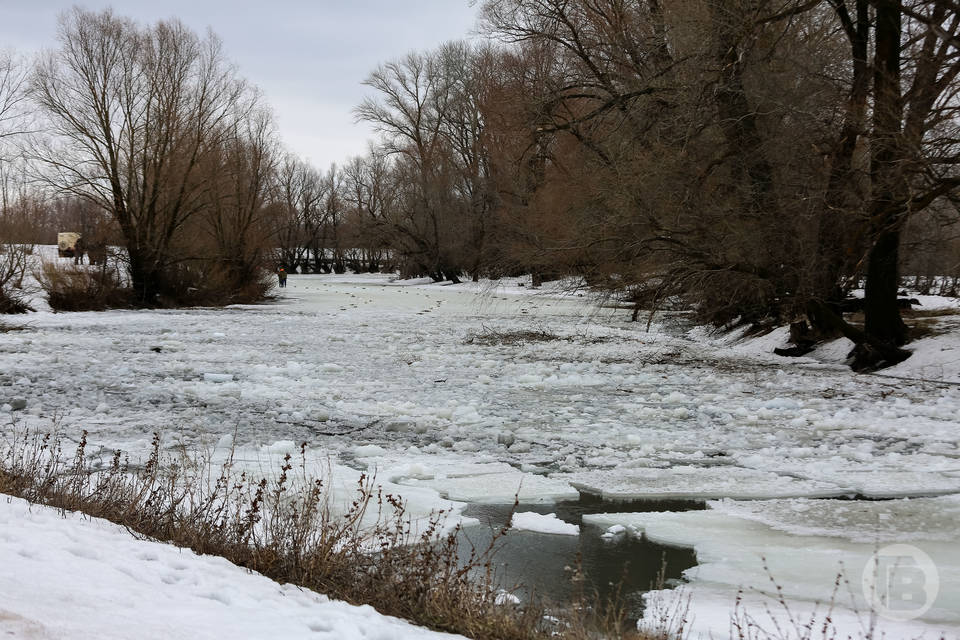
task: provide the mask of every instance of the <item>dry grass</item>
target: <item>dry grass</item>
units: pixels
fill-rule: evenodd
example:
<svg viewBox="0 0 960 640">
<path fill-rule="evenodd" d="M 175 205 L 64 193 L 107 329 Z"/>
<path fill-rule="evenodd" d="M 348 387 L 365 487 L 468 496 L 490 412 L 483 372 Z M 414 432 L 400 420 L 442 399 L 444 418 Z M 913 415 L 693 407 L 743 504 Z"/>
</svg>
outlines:
<svg viewBox="0 0 960 640">
<path fill-rule="evenodd" d="M 0 321 L 0 334 L 5 333 L 17 331 L 21 331 L 25 329 L 25 327 L 19 325 L 15 325 L 7 323 Z"/>
<path fill-rule="evenodd" d="M 486 346 L 509 345 L 520 345 L 526 343 L 552 342 L 562 340 L 560 336 L 541 329 L 537 330 L 499 331 L 488 328 L 484 328 L 479 331 L 468 333 L 464 339 L 465 344 Z"/>
<path fill-rule="evenodd" d="M 542 329 L 533 329 L 509 331 L 500 331 L 484 327 L 480 330 L 469 332 L 463 340 L 464 344 L 486 346 L 500 346 L 504 345 L 519 346 L 529 343 L 541 343 L 562 341 L 594 344 L 606 342 L 608 338 L 601 336 L 589 336 L 583 333 L 571 336 L 560 336 Z"/>
<path fill-rule="evenodd" d="M 933 337 L 950 333 L 956 330 L 956 324 L 943 322 L 936 318 L 918 318 L 913 321 L 907 323 L 910 331 L 910 336 L 911 340 Z"/>
<path fill-rule="evenodd" d="M 34 274 L 47 296 L 51 308 L 56 311 L 97 311 L 113 308 L 122 308 L 131 306 L 131 290 L 123 286 L 116 269 L 106 267 L 93 269 L 70 263 L 44 262 Z"/>
<path fill-rule="evenodd" d="M 342 512 L 333 512 L 324 480 L 306 476 L 305 444 L 298 463 L 287 454 L 277 480 L 258 479 L 233 471 L 230 459 L 220 469 L 182 453 L 176 457 L 161 452 L 159 435 L 154 437 L 151 453 L 142 465 L 133 464 L 118 450 L 108 462 L 88 455 L 85 431 L 74 451 L 69 453 L 62 437 L 19 432 L 0 442 L 0 491 L 29 501 L 110 520 L 141 536 L 190 548 L 198 553 L 218 555 L 282 583 L 293 583 L 354 604 L 370 604 L 384 614 L 398 616 L 431 628 L 485 640 L 515 640 L 641 638 L 637 633 L 624 627 L 625 613 L 621 608 L 594 606 L 586 597 L 548 616 L 540 604 L 499 604 L 493 556 L 505 530 L 499 532 L 487 549 L 475 549 L 467 561 L 459 559 L 460 530 L 441 535 L 444 514 L 439 513 L 418 533 L 400 498 L 383 493 L 368 476 L 359 481 L 353 501 Z"/>
<path fill-rule="evenodd" d="M 927 338 L 946 334 L 956 330 L 957 326 L 956 320 L 960 320 L 960 314 L 956 308 L 950 308 L 926 310 L 922 308 L 916 308 L 903 311 L 904 319 L 910 330 L 911 339 Z"/>
<path fill-rule="evenodd" d="M 904 310 L 904 316 L 910 318 L 925 318 L 956 317 L 960 317 L 960 310 L 953 308 L 929 309 L 929 310 L 921 308 L 913 308 L 909 310 Z"/>
</svg>

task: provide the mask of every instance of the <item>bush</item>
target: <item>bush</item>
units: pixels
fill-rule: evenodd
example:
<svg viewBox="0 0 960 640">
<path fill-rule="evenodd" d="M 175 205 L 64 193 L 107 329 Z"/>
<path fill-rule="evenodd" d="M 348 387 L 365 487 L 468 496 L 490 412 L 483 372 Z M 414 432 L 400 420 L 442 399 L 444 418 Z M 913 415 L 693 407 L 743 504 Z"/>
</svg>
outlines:
<svg viewBox="0 0 960 640">
<path fill-rule="evenodd" d="M 217 306 L 258 302 L 263 300 L 274 286 L 274 275 L 263 269 L 256 268 L 240 273 L 218 261 L 204 260 L 177 263 L 164 269 L 159 275 L 158 297 L 149 306 L 167 307 L 200 306 Z M 125 284 L 118 268 L 104 264 L 96 268 L 60 262 L 45 262 L 34 275 L 47 295 L 50 306 L 56 311 L 95 311 L 113 308 L 128 308 L 136 306 L 134 290 Z"/>
<path fill-rule="evenodd" d="M 29 256 L 32 252 L 32 246 L 13 244 L 0 244 L 0 314 L 21 314 L 33 310 L 26 298 L 27 293 L 23 287 L 23 281 L 26 271 Z"/>
<path fill-rule="evenodd" d="M 275 276 L 265 269 L 254 266 L 238 269 L 217 260 L 179 262 L 164 271 L 159 304 L 166 307 L 191 306 L 221 306 L 231 304 L 248 304 L 262 301 L 273 288 Z"/>
<path fill-rule="evenodd" d="M 113 308 L 126 308 L 131 306 L 132 290 L 123 285 L 117 270 L 104 265 L 95 269 L 69 263 L 44 262 L 34 275 L 47 296 L 51 308 L 56 311 L 97 311 Z"/>
</svg>

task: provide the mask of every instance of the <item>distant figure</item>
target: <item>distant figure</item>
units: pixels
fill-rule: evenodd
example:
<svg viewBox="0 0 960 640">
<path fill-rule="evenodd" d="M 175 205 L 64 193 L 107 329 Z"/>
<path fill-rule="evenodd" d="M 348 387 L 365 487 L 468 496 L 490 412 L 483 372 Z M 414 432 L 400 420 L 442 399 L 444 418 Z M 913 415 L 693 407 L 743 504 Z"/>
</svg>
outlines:
<svg viewBox="0 0 960 640">
<path fill-rule="evenodd" d="M 278 275 L 279 285 L 280 288 L 285 288 L 287 281 L 287 273 L 283 267 L 280 267 L 277 272 Z"/>
</svg>

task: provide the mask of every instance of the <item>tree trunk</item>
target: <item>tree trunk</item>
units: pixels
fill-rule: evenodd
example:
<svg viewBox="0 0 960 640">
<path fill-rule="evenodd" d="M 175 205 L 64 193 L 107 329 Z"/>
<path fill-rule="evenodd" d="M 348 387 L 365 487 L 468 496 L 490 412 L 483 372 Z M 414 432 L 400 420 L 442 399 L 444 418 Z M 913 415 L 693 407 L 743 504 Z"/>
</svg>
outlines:
<svg viewBox="0 0 960 640">
<path fill-rule="evenodd" d="M 900 231 L 906 218 L 903 203 L 907 203 L 909 190 L 903 174 L 905 161 L 901 140 L 903 106 L 900 86 L 901 10 L 898 0 L 884 0 L 876 3 L 873 130 L 871 136 L 871 174 L 873 195 L 870 209 L 872 245 L 869 253 L 865 297 L 865 333 L 873 339 L 894 346 L 903 345 L 907 339 L 907 331 L 901 317 L 897 297 L 899 282 L 898 264 Z"/>
<path fill-rule="evenodd" d="M 857 371 L 874 369 L 884 366 L 889 366 L 901 362 L 910 356 L 910 352 L 903 350 L 887 341 L 878 339 L 846 322 L 841 315 L 832 310 L 828 305 L 816 300 L 810 300 L 808 304 L 807 316 L 816 319 L 818 324 L 831 328 L 856 344 L 850 355 L 853 359 L 852 368 Z M 780 355 L 794 355 L 786 352 Z"/>
<path fill-rule="evenodd" d="M 907 340 L 907 328 L 901 317 L 898 299 L 899 280 L 898 269 L 900 234 L 899 227 L 881 232 L 875 241 L 869 256 L 864 305 L 865 323 L 864 329 L 867 335 L 886 343 L 898 346 L 905 344 Z"/>
<path fill-rule="evenodd" d="M 870 80 L 868 53 L 870 21 L 868 0 L 856 0 L 856 19 L 849 15 L 846 3 L 838 1 L 832 3 L 850 42 L 852 57 L 852 81 L 841 131 L 831 155 L 831 168 L 823 210 L 820 215 L 817 244 L 817 260 L 811 267 L 814 274 L 811 296 L 824 302 L 835 302 L 841 299 L 844 293 L 840 286 L 842 276 L 853 267 L 852 263 L 862 255 L 858 250 L 862 242 L 863 226 L 855 223 L 854 216 L 863 203 L 857 192 L 856 183 L 857 175 L 853 168 L 853 161 L 858 142 L 865 129 Z"/>
</svg>

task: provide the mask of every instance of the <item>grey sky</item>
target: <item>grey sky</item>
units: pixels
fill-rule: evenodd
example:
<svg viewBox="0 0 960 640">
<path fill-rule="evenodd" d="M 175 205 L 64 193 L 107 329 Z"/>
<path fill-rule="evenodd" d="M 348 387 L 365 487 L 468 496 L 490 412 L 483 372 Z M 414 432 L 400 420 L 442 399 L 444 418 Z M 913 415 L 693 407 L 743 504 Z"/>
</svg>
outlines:
<svg viewBox="0 0 960 640">
<path fill-rule="evenodd" d="M 13 48 L 26 54 L 55 44 L 57 14 L 75 3 L 94 10 L 112 6 L 117 13 L 145 22 L 176 16 L 200 33 L 209 27 L 222 38 L 227 55 L 238 65 L 242 74 L 262 89 L 275 114 L 286 147 L 310 159 L 320 169 L 364 152 L 371 133 L 364 124 L 354 124 L 351 110 L 369 90 L 360 83 L 378 63 L 401 56 L 411 50 L 431 48 L 447 40 L 466 38 L 475 24 L 476 9 L 466 0 L 177 0 L 88 0 L 79 3 L 68 0 L 0 0 L 0 48 Z"/>
</svg>

